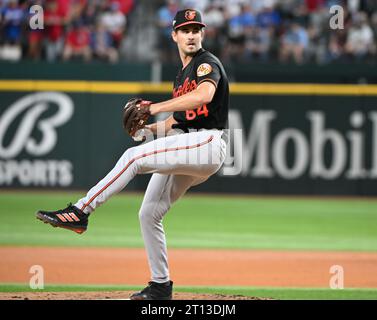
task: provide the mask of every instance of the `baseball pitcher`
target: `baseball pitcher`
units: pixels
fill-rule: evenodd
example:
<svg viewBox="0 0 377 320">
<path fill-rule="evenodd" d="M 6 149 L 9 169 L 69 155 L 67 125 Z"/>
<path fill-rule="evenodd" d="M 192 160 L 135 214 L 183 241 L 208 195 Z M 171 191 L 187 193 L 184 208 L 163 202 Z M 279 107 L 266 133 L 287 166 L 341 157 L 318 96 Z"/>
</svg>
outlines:
<svg viewBox="0 0 377 320">
<path fill-rule="evenodd" d="M 157 128 L 162 126 L 169 134 L 149 142 L 127 149 L 110 172 L 73 205 L 71 204 L 65 209 L 54 211 L 37 211 L 37 218 L 56 227 L 66 228 L 80 234 L 86 231 L 90 214 L 113 195 L 121 191 L 138 174 L 153 174 L 148 185 L 139 213 L 140 223 L 151 274 L 151 280 L 146 288 L 131 295 L 130 300 L 172 300 L 173 283 L 169 275 L 166 241 L 162 221 L 172 204 L 184 194 L 189 188 L 205 181 L 219 170 L 225 159 L 227 142 L 226 133 L 228 118 L 229 90 L 228 80 L 221 62 L 214 55 L 202 48 L 203 32 L 205 25 L 202 21 L 200 12 L 192 9 L 177 11 L 173 24 L 172 37 L 177 46 L 182 65 L 175 79 L 172 99 L 158 103 L 154 103 L 138 98 L 130 99 L 123 110 L 123 120 L 124 128 L 133 138 L 141 130 L 149 130 L 157 135 Z M 164 121 L 147 125 L 148 118 L 163 112 L 173 113 Z"/>
</svg>

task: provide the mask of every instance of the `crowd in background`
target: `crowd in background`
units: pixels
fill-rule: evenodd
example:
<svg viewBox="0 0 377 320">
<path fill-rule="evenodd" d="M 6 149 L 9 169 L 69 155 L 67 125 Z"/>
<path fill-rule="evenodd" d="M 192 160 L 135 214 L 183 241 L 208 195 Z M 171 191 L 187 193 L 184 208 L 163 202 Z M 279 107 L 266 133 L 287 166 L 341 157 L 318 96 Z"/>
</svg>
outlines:
<svg viewBox="0 0 377 320">
<path fill-rule="evenodd" d="M 173 18 L 177 10 L 184 8 L 195 8 L 201 11 L 206 25 L 204 47 L 213 52 L 225 62 L 292 62 L 297 63 L 366 62 L 375 62 L 377 58 L 377 0 L 166 0 L 150 2 L 156 7 L 150 19 L 156 31 L 155 41 L 151 42 L 151 50 L 158 52 L 160 61 L 167 62 L 177 59 L 176 47 L 171 38 L 171 27 Z M 135 6 L 144 4 L 141 0 L 0 0 L 0 59 L 12 60 L 29 59 L 33 60 L 64 61 L 75 59 L 83 61 L 99 60 L 115 63 L 122 59 L 122 42 L 128 39 L 129 17 L 133 15 Z M 28 12 L 30 7 L 36 4 L 44 7 L 44 30 L 32 30 L 29 24 L 32 14 Z M 344 10 L 344 22 L 336 21 L 342 29 L 331 29 L 329 22 L 334 13 L 330 14 L 330 7 L 340 5 Z M 143 14 L 140 19 L 148 19 Z"/>
<path fill-rule="evenodd" d="M 249 62 L 253 61 L 262 62 L 278 61 L 282 63 L 291 62 L 299 64 L 307 62 L 320 63 L 362 61 L 377 61 L 377 0 L 213 0 L 169 0 L 158 10 L 158 17 L 163 55 L 167 62 L 173 58 L 169 36 L 170 27 L 169 23 L 179 7 L 192 7 L 199 8 L 203 13 L 203 19 L 207 26 L 205 32 L 205 45 L 207 49 L 213 52 L 224 61 Z M 344 29 L 331 29 L 329 21 L 339 11 L 330 12 L 330 8 L 336 5 L 342 6 L 344 16 L 343 27 L 336 18 L 333 22 Z"/>
<path fill-rule="evenodd" d="M 0 59 L 17 60 L 22 58 L 36 60 L 44 59 L 52 63 L 58 59 L 64 61 L 76 58 L 87 62 L 93 59 L 108 61 L 114 63 L 119 60 L 119 51 L 120 45 L 126 35 L 127 17 L 132 11 L 134 4 L 134 0 L 35 0 L 18 1 L 14 0 L 0 0 Z M 30 26 L 31 17 L 38 11 L 30 12 L 30 8 L 34 5 L 38 5 L 43 8 L 43 29 L 38 29 L 33 30 Z"/>
</svg>

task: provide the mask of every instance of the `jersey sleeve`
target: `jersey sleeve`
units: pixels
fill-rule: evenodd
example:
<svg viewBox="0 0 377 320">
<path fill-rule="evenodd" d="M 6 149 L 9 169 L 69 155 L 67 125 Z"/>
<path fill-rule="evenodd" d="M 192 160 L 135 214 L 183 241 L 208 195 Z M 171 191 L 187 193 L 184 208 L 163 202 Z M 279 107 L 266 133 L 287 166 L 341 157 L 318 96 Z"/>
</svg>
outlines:
<svg viewBox="0 0 377 320">
<path fill-rule="evenodd" d="M 207 81 L 212 83 L 215 84 L 216 89 L 221 77 L 221 73 L 218 65 L 214 62 L 210 61 L 205 61 L 205 60 L 198 63 L 196 70 L 197 82 L 197 86 L 198 86 L 202 83 Z"/>
</svg>

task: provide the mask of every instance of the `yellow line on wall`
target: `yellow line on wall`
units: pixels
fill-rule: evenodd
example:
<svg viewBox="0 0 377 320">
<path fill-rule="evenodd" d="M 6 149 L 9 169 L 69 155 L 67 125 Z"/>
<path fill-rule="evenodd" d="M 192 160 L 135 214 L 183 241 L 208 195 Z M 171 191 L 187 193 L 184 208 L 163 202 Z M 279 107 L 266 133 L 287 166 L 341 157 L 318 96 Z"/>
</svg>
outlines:
<svg viewBox="0 0 377 320">
<path fill-rule="evenodd" d="M 146 82 L 123 82 L 101 81 L 80 81 L 32 80 L 0 80 L 0 91 L 54 91 L 90 93 L 107 94 L 128 94 L 157 93 L 170 94 L 172 91 L 172 83 L 168 82 L 164 82 L 157 84 Z M 377 85 L 333 84 L 306 84 L 294 83 L 290 84 L 276 83 L 234 83 L 230 85 L 230 91 L 232 94 L 247 95 L 336 95 L 355 96 L 364 95 L 373 96 L 377 95 Z"/>
<path fill-rule="evenodd" d="M 278 95 L 348 95 L 357 95 L 355 96 L 364 95 L 377 95 L 377 85 L 350 85 L 328 84 L 283 84 L 257 83 L 253 84 L 247 83 L 238 83 L 231 86 L 231 92 L 235 94 L 250 94 L 255 95 L 255 94 Z"/>
</svg>

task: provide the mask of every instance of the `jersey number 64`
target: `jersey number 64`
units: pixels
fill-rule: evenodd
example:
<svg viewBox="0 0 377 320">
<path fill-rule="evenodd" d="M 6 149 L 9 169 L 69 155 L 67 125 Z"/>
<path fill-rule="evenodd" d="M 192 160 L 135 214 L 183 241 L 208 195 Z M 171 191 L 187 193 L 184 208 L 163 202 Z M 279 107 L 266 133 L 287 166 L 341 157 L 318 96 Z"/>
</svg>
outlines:
<svg viewBox="0 0 377 320">
<path fill-rule="evenodd" d="M 206 117 L 208 116 L 208 112 L 207 105 L 203 105 L 194 110 L 186 110 L 186 119 L 189 120 L 193 120 L 198 116 L 203 115 Z"/>
</svg>

